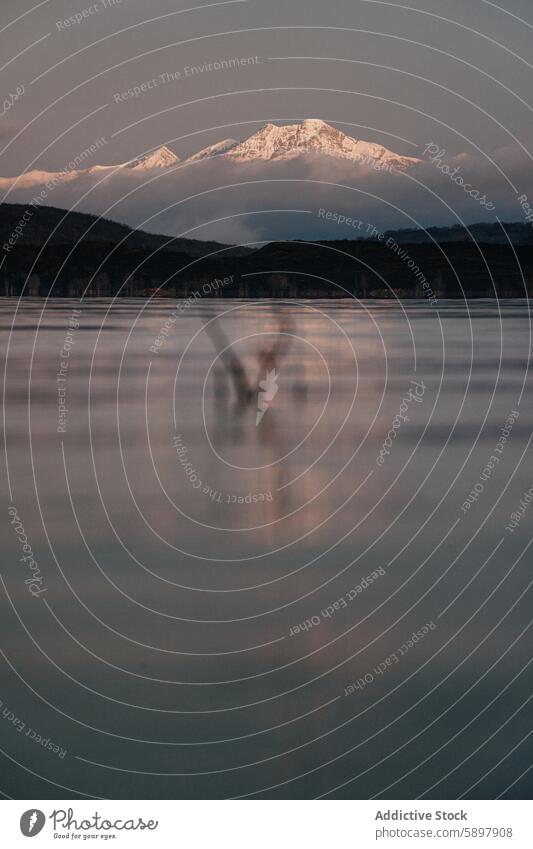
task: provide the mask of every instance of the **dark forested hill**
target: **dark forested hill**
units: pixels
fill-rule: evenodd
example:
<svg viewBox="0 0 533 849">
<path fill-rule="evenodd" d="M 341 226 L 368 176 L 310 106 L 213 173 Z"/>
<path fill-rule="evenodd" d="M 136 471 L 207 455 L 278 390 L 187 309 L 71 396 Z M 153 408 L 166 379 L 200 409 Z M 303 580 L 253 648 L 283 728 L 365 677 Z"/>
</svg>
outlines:
<svg viewBox="0 0 533 849">
<path fill-rule="evenodd" d="M 126 225 L 85 213 L 44 206 L 36 206 L 2 203 L 0 207 L 0 245 L 5 245 L 27 213 L 21 241 L 27 246 L 42 246 L 47 242 L 53 245 L 73 245 L 79 242 L 117 244 L 123 240 L 129 250 L 155 250 L 163 246 L 168 250 L 188 254 L 192 256 L 202 256 L 225 248 L 231 255 L 242 255 L 250 252 L 245 248 L 240 249 L 214 242 L 180 238 L 173 239 L 167 236 L 152 234 L 139 230 L 135 230 Z"/>
</svg>

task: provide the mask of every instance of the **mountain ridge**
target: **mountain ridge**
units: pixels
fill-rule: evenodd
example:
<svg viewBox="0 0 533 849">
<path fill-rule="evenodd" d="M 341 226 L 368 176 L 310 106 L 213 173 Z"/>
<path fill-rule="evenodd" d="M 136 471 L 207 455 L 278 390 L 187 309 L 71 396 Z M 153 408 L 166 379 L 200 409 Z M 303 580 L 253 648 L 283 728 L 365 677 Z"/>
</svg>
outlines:
<svg viewBox="0 0 533 849">
<path fill-rule="evenodd" d="M 420 162 L 418 159 L 397 154 L 381 145 L 356 139 L 333 127 L 320 119 L 305 119 L 301 122 L 280 126 L 269 123 L 243 141 L 235 143 L 224 155 L 232 159 L 249 161 L 254 160 L 271 160 L 285 159 L 308 153 L 318 154 L 352 160 L 357 163 L 374 160 L 404 170 Z"/>
<path fill-rule="evenodd" d="M 27 245 L 42 245 L 49 240 L 51 244 L 74 244 L 79 241 L 116 244 L 122 241 L 130 247 L 142 250 L 157 249 L 188 254 L 192 256 L 203 256 L 211 252 L 224 251 L 227 256 L 241 256 L 256 252 L 256 248 L 236 246 L 215 241 L 205 241 L 152 233 L 112 220 L 88 213 L 68 210 L 51 206 L 34 207 L 32 217 L 24 230 L 23 243 Z M 469 234 L 466 228 L 460 225 L 446 226 L 431 226 L 426 229 L 407 228 L 395 230 L 387 229 L 384 233 L 384 239 L 391 237 L 399 244 L 443 243 L 472 241 L 472 236 L 479 244 L 500 244 L 533 245 L 533 227 L 522 222 L 510 221 L 499 224 L 476 222 L 468 225 Z M 0 203 L 0 246 L 6 242 L 28 208 L 27 204 Z M 342 239 L 319 239 L 317 243 L 364 241 L 372 242 L 374 239 Z M 289 238 L 287 242 L 296 241 Z M 298 241 L 305 243 L 304 239 Z"/>
<path fill-rule="evenodd" d="M 280 162 L 305 156 L 324 156 L 352 162 L 356 165 L 373 167 L 377 170 L 405 171 L 420 163 L 419 159 L 398 154 L 377 143 L 364 141 L 350 136 L 319 119 L 305 119 L 300 122 L 279 126 L 270 122 L 240 142 L 233 139 L 222 140 L 200 150 L 183 160 L 166 145 L 160 146 L 123 163 L 112 165 L 97 164 L 86 168 L 56 171 L 33 170 L 14 177 L 0 177 L 0 190 L 33 188 L 50 182 L 61 183 L 72 182 L 79 178 L 139 174 L 158 170 L 168 171 L 216 158 L 240 164 L 254 162 Z"/>
<path fill-rule="evenodd" d="M 194 257 L 203 256 L 214 252 L 223 251 L 228 256 L 241 256 L 251 252 L 251 249 L 237 247 L 214 241 L 204 241 L 150 233 L 109 219 L 83 212 L 71 211 L 51 206 L 34 207 L 32 217 L 26 225 L 21 243 L 27 246 L 58 245 L 71 245 L 83 243 L 98 243 L 112 246 L 121 243 L 129 249 L 144 250 L 160 250 L 184 253 Z M 23 204 L 0 203 L 0 246 L 8 244 L 8 240 L 21 220 L 28 206 Z M 16 246 L 11 252 L 16 253 Z"/>
</svg>

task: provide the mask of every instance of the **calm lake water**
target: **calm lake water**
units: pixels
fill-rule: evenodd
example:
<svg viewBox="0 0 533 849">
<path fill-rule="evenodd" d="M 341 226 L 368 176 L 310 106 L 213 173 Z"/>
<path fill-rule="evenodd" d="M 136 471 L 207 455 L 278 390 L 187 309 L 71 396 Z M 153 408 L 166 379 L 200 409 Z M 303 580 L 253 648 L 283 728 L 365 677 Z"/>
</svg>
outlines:
<svg viewBox="0 0 533 849">
<path fill-rule="evenodd" d="M 331 798 L 529 798 L 533 788 L 531 765 L 531 529 L 533 480 L 529 310 L 525 301 L 455 303 L 318 301 L 295 302 L 213 300 L 194 303 L 93 300 L 89 302 L 0 299 L 1 349 L 5 394 L 2 458 L 2 579 L 0 729 L 3 792 L 16 798 L 223 798 L 228 797 Z"/>
</svg>

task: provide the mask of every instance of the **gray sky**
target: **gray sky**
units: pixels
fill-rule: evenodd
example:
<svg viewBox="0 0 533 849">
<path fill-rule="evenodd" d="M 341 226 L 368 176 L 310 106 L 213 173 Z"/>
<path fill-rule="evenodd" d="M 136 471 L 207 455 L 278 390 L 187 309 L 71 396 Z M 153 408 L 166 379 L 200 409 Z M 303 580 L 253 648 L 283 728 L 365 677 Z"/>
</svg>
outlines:
<svg viewBox="0 0 533 849">
<path fill-rule="evenodd" d="M 488 157 L 510 174 L 518 192 L 527 191 L 533 112 L 530 106 L 533 56 L 533 11 L 530 0 L 507 0 L 501 5 L 483 0 L 405 0 L 405 4 L 340 0 L 251 0 L 247 2 L 212 4 L 186 0 L 100 0 L 92 6 L 90 0 L 50 0 L 39 4 L 18 0 L 2 0 L 0 15 L 3 63 L 9 63 L 2 73 L 4 97 L 24 85 L 25 93 L 0 121 L 0 176 L 11 176 L 33 168 L 58 171 L 89 144 L 104 135 L 109 142 L 98 158 L 99 163 L 122 162 L 149 148 L 167 143 L 181 158 L 225 137 L 243 138 L 267 122 L 319 117 L 356 137 L 379 142 L 400 153 L 416 156 L 430 140 L 446 149 L 447 155 L 470 154 L 483 171 L 482 182 L 501 195 L 501 209 L 512 216 L 513 193 Z M 185 68 L 228 58 L 258 55 L 261 63 L 237 69 L 186 76 Z M 159 85 L 117 104 L 115 95 L 156 78 Z M 86 18 L 68 27 L 60 22 L 85 10 Z M 163 84 L 160 74 L 182 74 Z"/>
</svg>

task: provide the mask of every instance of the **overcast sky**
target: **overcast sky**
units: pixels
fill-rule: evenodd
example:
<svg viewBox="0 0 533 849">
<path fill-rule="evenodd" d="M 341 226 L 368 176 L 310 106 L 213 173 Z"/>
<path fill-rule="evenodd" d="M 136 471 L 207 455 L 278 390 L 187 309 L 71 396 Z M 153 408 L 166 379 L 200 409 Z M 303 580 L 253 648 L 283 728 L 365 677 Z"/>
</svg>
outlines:
<svg viewBox="0 0 533 849">
<path fill-rule="evenodd" d="M 451 159 L 462 152 L 474 157 L 481 181 L 498 195 L 502 217 L 520 218 L 516 195 L 528 190 L 532 128 L 533 9 L 530 0 L 506 0 L 501 4 L 480 0 L 407 0 L 403 3 L 353 0 L 248 0 L 244 2 L 202 3 L 197 0 L 78 0 L 47 0 L 39 3 L 16 0 L 2 0 L 0 11 L 4 98 L 24 85 L 24 93 L 0 121 L 0 176 L 11 176 L 33 168 L 57 171 L 102 135 L 108 142 L 97 158 L 100 164 L 125 161 L 148 149 L 165 143 L 182 158 L 224 137 L 244 138 L 268 121 L 281 122 L 319 116 L 353 136 L 379 142 L 400 153 L 417 156 L 430 140 L 440 145 Z M 237 69 L 186 76 L 185 68 L 248 55 L 261 61 Z M 117 102 L 119 94 L 155 79 L 157 83 L 140 95 Z M 78 13 L 85 15 L 81 21 L 66 25 L 65 21 Z M 513 192 L 505 178 L 508 174 L 517 191 Z M 162 83 L 162 74 L 177 75 Z M 471 220 L 483 218 L 472 210 Z"/>
</svg>

